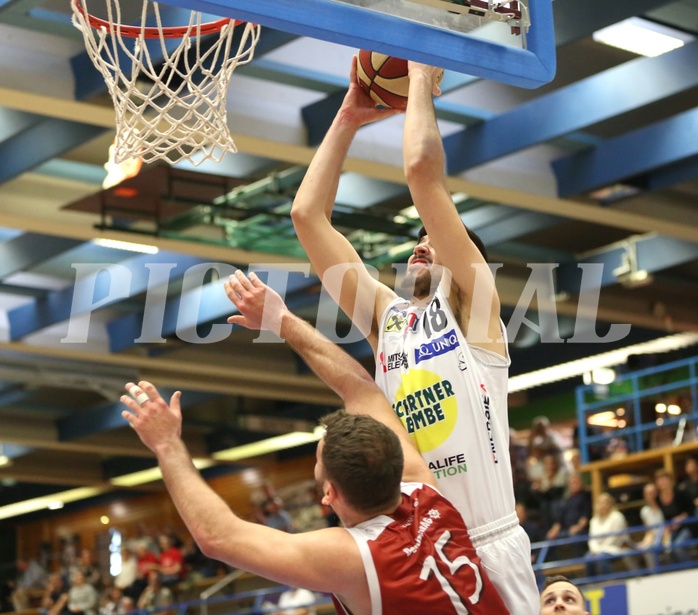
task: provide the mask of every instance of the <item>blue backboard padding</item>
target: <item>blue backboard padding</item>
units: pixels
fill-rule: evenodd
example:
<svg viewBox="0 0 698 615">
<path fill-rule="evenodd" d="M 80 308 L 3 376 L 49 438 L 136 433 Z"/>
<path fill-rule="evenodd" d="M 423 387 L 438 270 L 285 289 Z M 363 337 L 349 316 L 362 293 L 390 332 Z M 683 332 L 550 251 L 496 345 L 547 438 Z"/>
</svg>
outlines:
<svg viewBox="0 0 698 615">
<path fill-rule="evenodd" d="M 526 88 L 535 88 L 551 81 L 555 74 L 556 64 L 552 6 L 552 0 L 529 0 L 529 7 L 532 25 L 526 37 L 528 50 L 474 38 L 469 35 L 370 10 L 366 8 L 327 0 L 254 0 L 167 0 L 163 4 L 185 7 L 207 13 L 230 17 L 297 34 L 359 48 L 365 48 L 467 74 Z"/>
</svg>

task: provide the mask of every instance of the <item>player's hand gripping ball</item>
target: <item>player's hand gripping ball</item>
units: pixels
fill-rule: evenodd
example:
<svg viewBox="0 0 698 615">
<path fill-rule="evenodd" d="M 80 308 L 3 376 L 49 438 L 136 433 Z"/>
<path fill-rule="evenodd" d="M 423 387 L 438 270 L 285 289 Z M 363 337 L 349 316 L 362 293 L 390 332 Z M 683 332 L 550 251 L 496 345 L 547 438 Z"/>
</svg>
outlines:
<svg viewBox="0 0 698 615">
<path fill-rule="evenodd" d="M 357 80 L 364 91 L 370 96 L 377 106 L 388 107 L 402 110 L 406 109 L 409 86 L 408 66 L 407 60 L 367 50 L 360 50 L 358 54 L 357 71 Z M 443 76 L 443 70 L 439 77 L 439 84 Z"/>
</svg>

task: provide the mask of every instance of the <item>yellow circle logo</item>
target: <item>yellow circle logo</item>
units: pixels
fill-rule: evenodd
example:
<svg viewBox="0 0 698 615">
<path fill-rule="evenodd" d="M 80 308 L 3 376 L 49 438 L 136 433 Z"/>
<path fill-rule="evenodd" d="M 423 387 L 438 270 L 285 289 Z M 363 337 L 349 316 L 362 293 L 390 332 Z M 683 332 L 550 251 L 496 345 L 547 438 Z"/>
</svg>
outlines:
<svg viewBox="0 0 698 615">
<path fill-rule="evenodd" d="M 452 383 L 427 370 L 415 369 L 402 376 L 401 384 L 396 393 L 393 405 L 396 413 L 422 454 L 431 451 L 445 442 L 454 429 L 457 417 L 457 403 Z"/>
</svg>

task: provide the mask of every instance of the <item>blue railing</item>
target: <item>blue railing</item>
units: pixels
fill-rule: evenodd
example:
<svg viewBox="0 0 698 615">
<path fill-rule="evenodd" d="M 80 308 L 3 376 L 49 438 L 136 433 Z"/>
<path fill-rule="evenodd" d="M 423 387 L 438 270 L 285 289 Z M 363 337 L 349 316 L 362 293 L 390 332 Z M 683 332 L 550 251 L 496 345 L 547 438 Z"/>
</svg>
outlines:
<svg viewBox="0 0 698 615">
<path fill-rule="evenodd" d="M 646 450 L 644 434 L 658 428 L 657 418 L 662 418 L 661 424 L 662 428 L 684 425 L 691 420 L 694 430 L 698 424 L 698 356 L 618 376 L 612 384 L 605 390 L 607 394 L 599 394 L 599 385 L 586 385 L 577 387 L 576 392 L 580 454 L 584 464 L 590 463 L 590 447 L 594 445 L 606 444 L 612 439 L 622 439 L 626 441 L 630 453 Z M 667 412 L 660 417 L 653 413 L 649 416 L 643 416 L 642 401 L 658 402 L 667 400 L 661 396 L 670 394 L 674 395 L 681 394 L 684 403 L 679 416 L 670 416 Z M 592 435 L 589 431 L 588 418 L 593 414 L 610 410 L 617 414 L 620 407 L 623 413 L 618 414 L 618 419 L 625 421 L 626 427 L 612 429 L 606 433 Z"/>
<path fill-rule="evenodd" d="M 556 553 L 574 548 L 578 543 L 587 543 L 590 538 L 587 534 L 571 537 L 537 542 L 532 544 L 532 553 L 535 559 L 533 568 L 539 583 L 543 582 L 544 577 L 578 567 L 584 571 L 581 577 L 574 574 L 576 583 L 583 584 L 604 582 L 698 567 L 698 537 L 673 545 L 665 546 L 662 541 L 664 530 L 668 523 L 663 523 L 653 526 L 636 526 L 627 528 L 623 531 L 594 536 L 591 538 L 604 538 L 614 536 L 625 536 L 627 546 L 620 553 L 601 556 L 586 554 L 557 560 Z M 636 568 L 615 571 L 609 574 L 602 574 L 590 576 L 587 572 L 587 564 L 596 563 L 603 559 L 610 563 L 618 561 L 627 561 L 627 558 L 635 558 L 640 565 Z M 656 530 L 654 543 L 645 549 L 637 547 L 632 535 L 643 534 L 649 530 Z M 693 524 L 698 524 L 698 515 L 680 522 L 682 527 Z M 648 565 L 645 555 L 651 555 L 652 565 Z M 687 558 L 682 561 L 675 561 L 678 555 Z"/>
</svg>

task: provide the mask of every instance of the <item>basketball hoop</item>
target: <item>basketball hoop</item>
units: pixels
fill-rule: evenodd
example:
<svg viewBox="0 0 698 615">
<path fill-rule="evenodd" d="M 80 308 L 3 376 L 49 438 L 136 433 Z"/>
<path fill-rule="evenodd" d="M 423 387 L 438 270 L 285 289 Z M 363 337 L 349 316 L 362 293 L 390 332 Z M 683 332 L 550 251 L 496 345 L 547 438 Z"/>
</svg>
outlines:
<svg viewBox="0 0 698 615">
<path fill-rule="evenodd" d="M 202 24 L 202 13 L 192 12 L 187 26 L 163 27 L 158 3 L 143 0 L 140 25 L 125 25 L 121 23 L 121 11 L 118 0 L 106 0 L 107 19 L 100 19 L 89 13 L 86 0 L 71 0 L 74 25 L 82 32 L 88 54 L 104 78 L 115 107 L 116 136 L 114 162 L 120 163 L 132 158 L 139 158 L 146 162 L 165 160 L 171 164 L 186 159 L 197 165 L 208 159 L 219 162 L 227 152 L 237 151 L 227 124 L 226 99 L 231 76 L 237 65 L 251 62 L 261 29 L 255 24 L 226 19 Z M 157 26 L 148 27 L 145 22 L 151 5 Z M 175 49 L 167 42 L 173 39 L 182 39 Z M 240 35 L 237 43 L 232 39 L 236 30 Z"/>
</svg>

